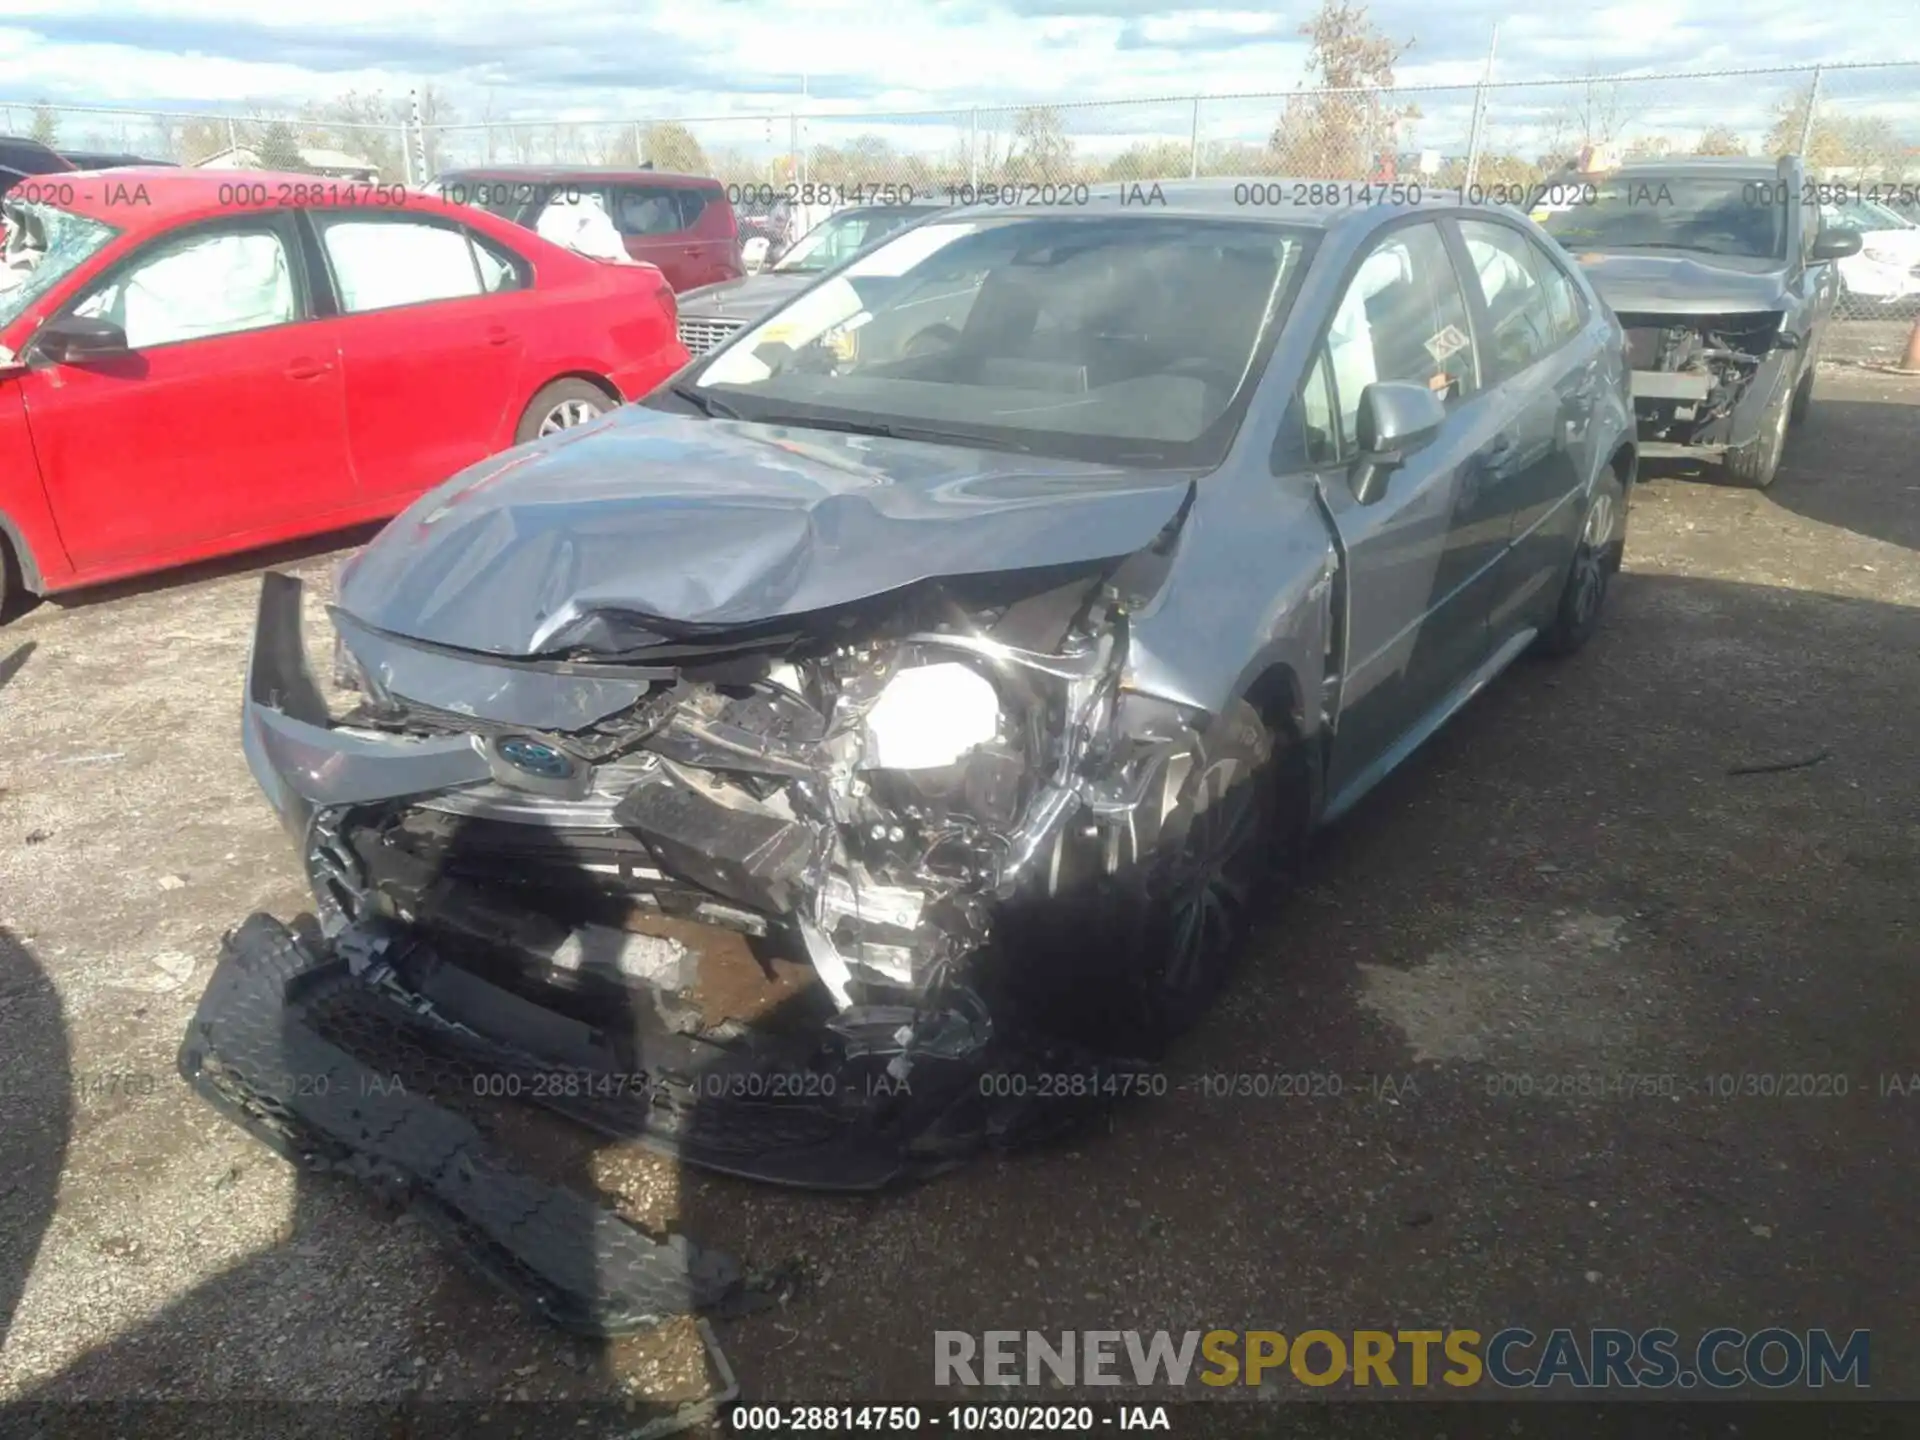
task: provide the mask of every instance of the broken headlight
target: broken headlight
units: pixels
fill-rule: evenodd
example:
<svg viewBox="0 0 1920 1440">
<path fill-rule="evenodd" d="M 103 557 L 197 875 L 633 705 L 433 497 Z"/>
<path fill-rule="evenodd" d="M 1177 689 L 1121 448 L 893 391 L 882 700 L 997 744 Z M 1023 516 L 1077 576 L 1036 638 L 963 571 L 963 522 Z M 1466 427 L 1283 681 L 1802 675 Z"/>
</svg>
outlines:
<svg viewBox="0 0 1920 1440">
<path fill-rule="evenodd" d="M 995 739 L 1001 729 L 1000 699 L 992 682 L 968 665 L 957 662 L 939 662 L 900 669 L 888 679 L 865 717 L 864 769 L 925 770 L 954 765 L 974 749 Z"/>
</svg>

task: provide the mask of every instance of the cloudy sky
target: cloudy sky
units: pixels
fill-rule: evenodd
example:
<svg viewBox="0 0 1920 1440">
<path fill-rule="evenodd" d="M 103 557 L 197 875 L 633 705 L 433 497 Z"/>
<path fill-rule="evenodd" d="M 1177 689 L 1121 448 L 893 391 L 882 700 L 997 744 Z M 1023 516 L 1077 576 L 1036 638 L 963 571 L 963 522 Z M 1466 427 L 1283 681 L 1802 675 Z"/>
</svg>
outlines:
<svg viewBox="0 0 1920 1440">
<path fill-rule="evenodd" d="M 1295 29 L 1308 10 L 1181 9 L 1159 0 L 721 0 L 705 4 L 498 0 L 336 0 L 301 17 L 238 0 L 10 0 L 0 19 L 0 100 L 219 109 L 332 97 L 350 89 L 398 94 L 427 81 L 451 95 L 463 117 L 642 118 L 716 116 L 786 110 L 806 83 L 810 111 L 898 112 L 977 105 L 1282 90 L 1301 84 L 1305 54 Z M 1607 6 L 1520 7 L 1507 0 L 1377 0 L 1372 17 L 1392 37 L 1415 42 L 1398 71 L 1402 85 L 1465 85 L 1480 77 L 1494 25 L 1500 25 L 1497 79 L 1518 80 L 1629 72 L 1886 60 L 1900 0 L 1823 7 L 1804 0 L 1749 0 L 1736 11 L 1704 0 L 1635 0 Z M 1676 133 L 1721 119 L 1757 134 L 1783 81 L 1633 86 L 1625 107 Z M 1089 136 L 1188 135 L 1190 106 L 1077 112 L 1072 128 Z M 1913 114 L 1920 70 L 1840 75 L 1826 87 L 1840 103 Z M 1460 95 L 1428 96 L 1419 143 L 1452 150 L 1465 138 Z M 1256 138 L 1271 106 L 1203 106 L 1202 126 L 1209 138 Z M 1566 91 L 1511 95 L 1511 123 L 1528 123 Z M 719 142 L 778 138 L 764 122 L 740 121 Z M 814 139 L 838 139 L 851 127 L 819 121 Z"/>
</svg>

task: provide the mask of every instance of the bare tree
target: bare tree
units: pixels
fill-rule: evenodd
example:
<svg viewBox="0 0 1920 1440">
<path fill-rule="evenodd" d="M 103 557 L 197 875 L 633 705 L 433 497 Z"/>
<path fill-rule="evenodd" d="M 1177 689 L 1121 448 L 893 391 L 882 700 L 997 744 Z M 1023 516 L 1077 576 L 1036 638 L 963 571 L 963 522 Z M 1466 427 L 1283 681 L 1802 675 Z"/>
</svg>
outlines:
<svg viewBox="0 0 1920 1440">
<path fill-rule="evenodd" d="M 1402 124 L 1418 116 L 1418 108 L 1393 104 L 1394 67 L 1415 42 L 1390 40 L 1371 20 L 1367 5 L 1356 0 L 1321 0 L 1320 10 L 1298 29 L 1310 42 L 1306 71 L 1307 84 L 1322 92 L 1290 97 L 1268 141 L 1282 174 L 1360 179 L 1373 174 L 1383 158 L 1398 152 Z"/>
<path fill-rule="evenodd" d="M 204 119 L 189 119 L 180 122 L 174 141 L 173 156 L 184 165 L 193 166 L 198 165 L 227 149 L 230 143 L 226 126 L 220 122 Z"/>
<path fill-rule="evenodd" d="M 1009 178 L 1029 182 L 1050 182 L 1069 178 L 1073 161 L 1073 145 L 1060 110 L 1051 106 L 1026 107 L 1017 113 L 1006 163 Z"/>
<path fill-rule="evenodd" d="M 1107 163 L 1101 178 L 1119 181 L 1143 181 L 1185 177 L 1189 174 L 1194 158 L 1189 145 L 1173 141 L 1164 141 L 1151 144 L 1135 144 Z"/>
<path fill-rule="evenodd" d="M 256 152 L 263 168 L 274 171 L 301 173 L 310 169 L 303 156 L 294 130 L 286 121 L 275 120 L 265 126 Z"/>
<path fill-rule="evenodd" d="M 645 158 L 660 170 L 691 174 L 708 174 L 708 162 L 698 140 L 687 126 L 678 122 L 664 121 L 647 125 L 644 136 Z"/>
<path fill-rule="evenodd" d="M 1580 89 L 1551 115 L 1541 165 L 1548 170 L 1557 169 L 1586 146 L 1609 143 L 1617 137 L 1622 123 L 1622 102 L 1619 83 L 1589 78 L 1580 83 Z"/>
<path fill-rule="evenodd" d="M 1799 154 L 1810 171 L 1847 170 L 1878 172 L 1900 169 L 1909 161 L 1913 147 L 1896 132 L 1890 121 L 1880 116 L 1852 117 L 1815 113 L 1810 129 L 1807 124 L 1808 110 L 1813 101 L 1812 86 L 1783 97 L 1774 107 L 1774 119 L 1764 140 L 1765 154 L 1776 155 Z"/>
<path fill-rule="evenodd" d="M 59 116 L 51 105 L 43 101 L 35 105 L 32 116 L 30 135 L 33 140 L 51 148 L 58 143 Z"/>
<path fill-rule="evenodd" d="M 1744 156 L 1748 154 L 1747 142 L 1736 132 L 1726 125 L 1713 125 L 1704 130 L 1695 145 L 1694 153 L 1705 156 Z"/>
</svg>

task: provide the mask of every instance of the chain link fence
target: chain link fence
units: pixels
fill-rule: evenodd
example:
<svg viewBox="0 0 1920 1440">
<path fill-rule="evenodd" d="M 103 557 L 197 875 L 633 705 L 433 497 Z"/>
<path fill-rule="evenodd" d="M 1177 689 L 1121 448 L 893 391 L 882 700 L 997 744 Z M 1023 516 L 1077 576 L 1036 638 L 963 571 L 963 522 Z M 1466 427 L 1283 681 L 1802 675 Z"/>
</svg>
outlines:
<svg viewBox="0 0 1920 1440">
<path fill-rule="evenodd" d="M 420 139 L 431 138 L 431 127 L 413 127 L 408 102 L 350 95 L 332 105 L 274 109 L 252 107 L 244 112 L 160 112 L 123 108 L 0 102 L 0 133 L 34 138 L 62 152 L 131 162 L 137 160 L 189 166 L 289 169 L 398 183 L 423 183 L 432 173 L 422 162 Z"/>
<path fill-rule="evenodd" d="M 852 196 L 880 191 L 943 199 L 1005 186 L 1079 187 L 1202 176 L 1405 182 L 1496 191 L 1539 183 L 1586 144 L 1610 143 L 1627 156 L 1803 153 L 1832 219 L 1864 231 L 1863 255 L 1842 263 L 1844 315 L 1866 319 L 1909 318 L 1920 302 L 1920 63 L 1905 62 L 1492 82 L 1468 86 L 1302 91 L 901 112 L 840 112 L 815 103 L 767 113 L 675 118 L 424 121 L 412 99 L 356 96 L 298 110 L 190 114 L 0 103 L 5 131 L 51 138 L 62 148 L 137 155 L 179 163 L 304 168 L 414 183 L 453 169 L 500 164 L 637 165 L 712 175 L 741 187 L 809 185 Z"/>
</svg>

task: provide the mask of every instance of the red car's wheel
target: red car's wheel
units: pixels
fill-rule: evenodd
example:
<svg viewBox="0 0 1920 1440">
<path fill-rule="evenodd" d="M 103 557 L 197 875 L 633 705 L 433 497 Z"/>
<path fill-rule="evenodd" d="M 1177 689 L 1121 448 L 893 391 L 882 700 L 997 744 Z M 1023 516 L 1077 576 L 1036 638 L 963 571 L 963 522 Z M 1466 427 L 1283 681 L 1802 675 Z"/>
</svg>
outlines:
<svg viewBox="0 0 1920 1440">
<path fill-rule="evenodd" d="M 598 387 L 584 380 L 564 379 L 548 384 L 534 396 L 520 420 L 516 432 L 516 443 L 524 443 L 588 423 L 613 408 L 617 402 Z"/>
</svg>

